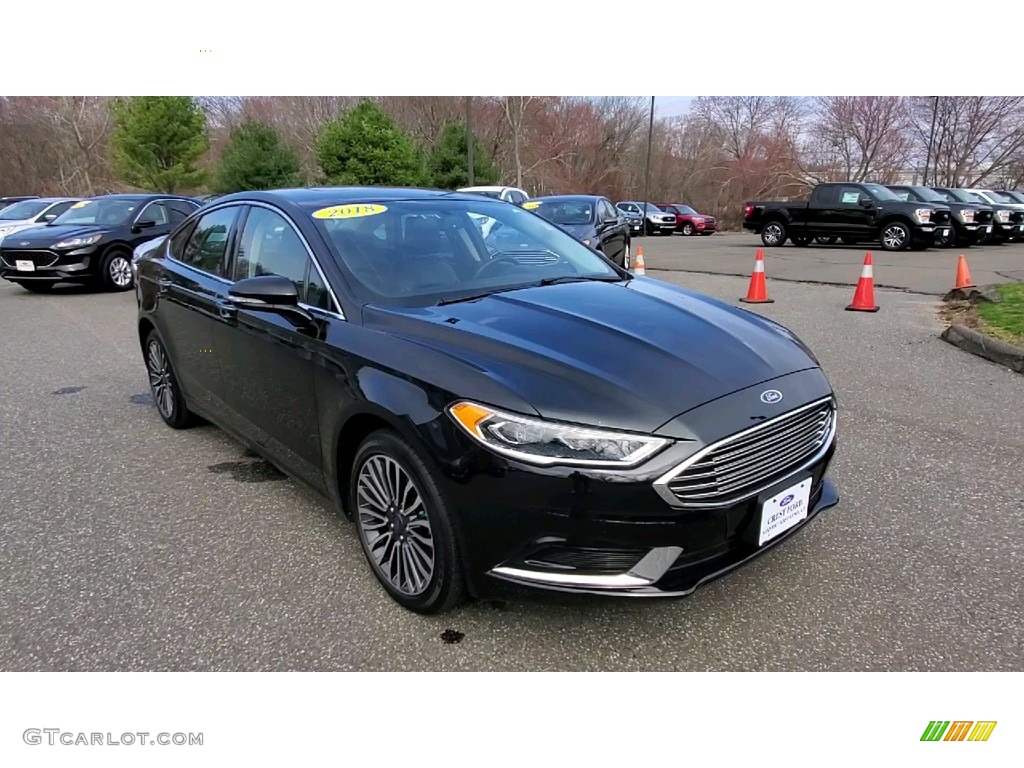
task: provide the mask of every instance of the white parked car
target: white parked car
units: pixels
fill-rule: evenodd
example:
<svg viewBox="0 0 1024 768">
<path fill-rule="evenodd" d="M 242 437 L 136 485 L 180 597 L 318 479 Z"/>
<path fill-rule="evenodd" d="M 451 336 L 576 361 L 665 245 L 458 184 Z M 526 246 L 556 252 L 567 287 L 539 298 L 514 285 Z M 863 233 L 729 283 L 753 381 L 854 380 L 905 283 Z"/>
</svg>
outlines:
<svg viewBox="0 0 1024 768">
<path fill-rule="evenodd" d="M 528 194 L 523 190 L 518 188 L 506 186 L 472 186 L 458 189 L 459 192 L 478 194 L 510 202 L 516 205 L 520 206 L 525 202 L 530 199 Z"/>
<path fill-rule="evenodd" d="M 34 198 L 14 203 L 0 210 L 0 241 L 6 236 L 29 228 L 44 225 L 71 207 L 74 203 L 79 202 L 82 198 Z"/>
</svg>

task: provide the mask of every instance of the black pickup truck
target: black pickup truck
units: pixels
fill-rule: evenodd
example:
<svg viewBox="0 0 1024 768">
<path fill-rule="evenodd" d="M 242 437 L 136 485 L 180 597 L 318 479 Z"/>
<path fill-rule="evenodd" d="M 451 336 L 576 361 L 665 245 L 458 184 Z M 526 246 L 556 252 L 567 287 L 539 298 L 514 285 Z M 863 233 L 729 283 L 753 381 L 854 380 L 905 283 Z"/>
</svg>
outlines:
<svg viewBox="0 0 1024 768">
<path fill-rule="evenodd" d="M 788 238 L 796 246 L 806 246 L 818 238 L 841 238 L 845 243 L 876 242 L 885 250 L 897 251 L 909 248 L 924 249 L 951 236 L 951 208 L 945 204 L 910 202 L 903 200 L 883 185 L 863 183 L 826 183 L 815 186 L 808 202 L 747 202 L 744 211 L 744 228 L 759 233 L 765 246 L 782 246 Z"/>
</svg>

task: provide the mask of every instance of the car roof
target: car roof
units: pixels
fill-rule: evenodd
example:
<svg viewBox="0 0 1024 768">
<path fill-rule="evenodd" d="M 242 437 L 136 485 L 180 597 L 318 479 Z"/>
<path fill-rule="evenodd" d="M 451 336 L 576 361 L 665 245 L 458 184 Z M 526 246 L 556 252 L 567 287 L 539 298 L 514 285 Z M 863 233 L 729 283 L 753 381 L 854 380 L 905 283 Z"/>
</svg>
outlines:
<svg viewBox="0 0 1024 768">
<path fill-rule="evenodd" d="M 574 195 L 561 195 L 545 196 L 532 198 L 529 202 L 550 201 L 591 201 L 601 199 L 602 196 L 596 195 L 590 195 L 576 194 Z"/>
<path fill-rule="evenodd" d="M 497 185 L 478 185 L 476 186 L 472 186 L 460 188 L 458 191 L 499 191 L 509 189 L 517 189 L 519 188 Z"/>
<path fill-rule="evenodd" d="M 352 203 L 368 203 L 401 202 L 428 200 L 446 200 L 472 202 L 481 205 L 480 197 L 472 194 L 433 189 L 394 187 L 315 187 L 313 188 L 298 188 L 232 193 L 219 198 L 215 202 L 219 204 L 235 201 L 251 200 L 272 203 L 285 201 L 305 209 L 315 208 Z M 495 204 L 508 204 L 498 201 L 491 201 Z"/>
</svg>

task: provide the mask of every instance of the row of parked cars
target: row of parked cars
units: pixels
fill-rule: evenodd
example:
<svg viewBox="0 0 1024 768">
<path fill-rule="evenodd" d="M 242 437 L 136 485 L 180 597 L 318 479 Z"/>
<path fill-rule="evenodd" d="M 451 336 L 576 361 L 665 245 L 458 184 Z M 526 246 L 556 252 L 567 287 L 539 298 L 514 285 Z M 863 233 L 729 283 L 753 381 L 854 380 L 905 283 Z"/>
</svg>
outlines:
<svg viewBox="0 0 1024 768">
<path fill-rule="evenodd" d="M 564 195 L 530 198 L 525 191 L 514 187 L 480 186 L 461 188 L 459 192 L 479 194 L 506 201 L 532 211 L 565 230 L 585 244 L 602 253 L 619 266 L 629 269 L 631 265 L 630 241 L 633 236 L 682 234 L 689 236 L 714 234 L 717 230 L 717 221 L 714 217 L 701 214 L 687 204 L 660 204 L 631 201 L 623 201 L 613 204 L 609 198 L 596 195 Z M 503 236 L 499 229 L 484 234 L 501 245 Z M 507 246 L 516 247 L 509 232 Z"/>
<path fill-rule="evenodd" d="M 88 198 L 54 197 L 0 198 L 0 277 L 34 292 L 48 292 L 59 282 L 90 283 L 114 291 L 130 290 L 134 283 L 134 264 L 150 249 L 159 245 L 166 235 L 196 209 L 220 196 L 212 195 L 201 198 L 155 194 L 116 194 Z M 630 201 L 614 203 L 606 197 L 595 195 L 563 195 L 532 198 L 524 191 L 514 187 L 482 186 L 457 190 L 491 197 L 533 211 L 624 268 L 631 268 L 631 238 L 654 234 L 710 235 L 717 231 L 717 221 L 684 204 L 659 204 Z M 518 247 L 514 233 L 502 230 L 500 223 L 489 222 L 484 237 L 494 246 Z"/>
<path fill-rule="evenodd" d="M 1024 193 L 1016 191 L 854 183 L 826 183 L 815 186 L 807 202 L 750 201 L 744 207 L 744 228 L 758 233 L 766 246 L 777 247 L 789 241 L 796 245 L 874 242 L 886 251 L 921 250 L 931 247 L 956 247 L 1024 241 Z"/>
</svg>

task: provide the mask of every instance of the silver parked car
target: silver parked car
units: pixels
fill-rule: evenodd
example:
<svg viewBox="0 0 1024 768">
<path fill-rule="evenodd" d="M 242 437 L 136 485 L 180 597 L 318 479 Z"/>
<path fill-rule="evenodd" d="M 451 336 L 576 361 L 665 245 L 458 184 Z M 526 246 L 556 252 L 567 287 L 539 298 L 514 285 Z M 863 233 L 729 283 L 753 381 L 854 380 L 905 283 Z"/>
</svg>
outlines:
<svg viewBox="0 0 1024 768">
<path fill-rule="evenodd" d="M 47 224 L 83 198 L 33 198 L 13 203 L 0 211 L 0 241 L 6 236 L 30 228 Z"/>
<path fill-rule="evenodd" d="M 617 208 L 625 214 L 640 215 L 646 204 L 645 219 L 645 229 L 644 234 L 671 234 L 675 231 L 676 223 L 676 218 L 675 214 L 666 213 L 653 203 L 647 203 L 632 201 L 624 201 L 616 204 Z"/>
</svg>

